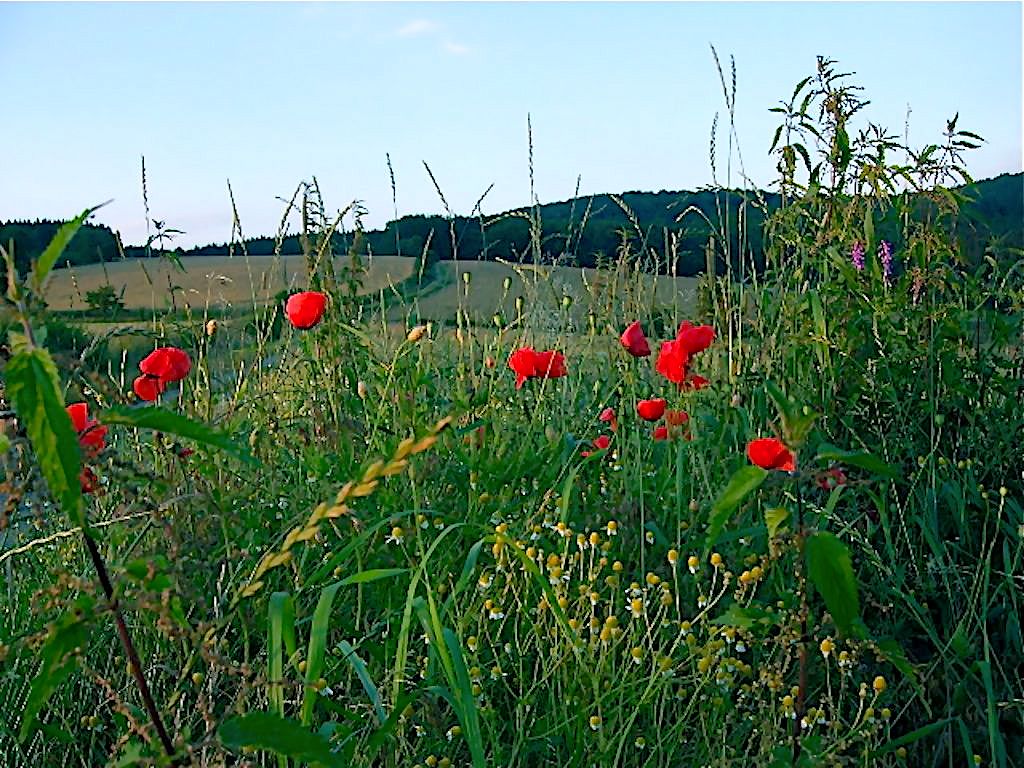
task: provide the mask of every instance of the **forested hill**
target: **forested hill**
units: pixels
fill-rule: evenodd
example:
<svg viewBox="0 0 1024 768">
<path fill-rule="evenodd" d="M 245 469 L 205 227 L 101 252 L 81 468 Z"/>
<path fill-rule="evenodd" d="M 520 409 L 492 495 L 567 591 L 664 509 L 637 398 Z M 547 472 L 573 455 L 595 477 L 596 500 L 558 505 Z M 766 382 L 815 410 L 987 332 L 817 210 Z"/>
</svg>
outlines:
<svg viewBox="0 0 1024 768">
<path fill-rule="evenodd" d="M 762 224 L 766 213 L 755 202 L 755 195 L 738 191 L 660 192 L 628 192 L 618 196 L 603 195 L 541 205 L 535 210 L 524 208 L 489 217 L 457 217 L 453 223 L 441 216 L 411 215 L 388 223 L 384 229 L 366 232 L 358 250 L 418 257 L 426 250 L 429 260 L 517 258 L 532 252 L 530 216 L 537 216 L 541 223 L 540 250 L 545 261 L 556 259 L 592 267 L 601 257 L 613 255 L 628 236 L 635 253 L 644 240 L 663 255 L 666 228 L 678 238 L 678 274 L 691 275 L 703 271 L 710 227 L 701 214 L 716 223 L 726 219 L 736 254 L 737 224 L 741 205 L 746 219 L 747 246 L 760 264 Z M 979 259 L 985 248 L 995 241 L 1006 254 L 1010 248 L 1024 248 L 1024 174 L 1005 174 L 961 188 L 970 200 L 961 210 L 957 229 L 963 253 L 970 262 Z M 54 221 L 0 223 L 0 243 L 14 242 L 17 261 L 22 270 L 40 254 L 60 224 Z M 86 224 L 70 244 L 61 262 L 76 265 L 121 258 L 115 235 L 105 226 Z M 252 255 L 272 255 L 276 239 L 268 236 L 246 239 L 245 248 Z M 180 256 L 229 254 L 227 243 L 174 250 Z M 899 242 L 894 221 L 881 221 L 876 225 L 879 236 Z M 299 238 L 293 235 L 284 240 L 282 254 L 302 253 Z M 145 247 L 128 245 L 122 250 L 127 257 L 146 256 Z M 776 194 L 762 193 L 768 214 L 779 206 Z M 352 239 L 339 236 L 338 249 L 348 249 Z M 623 207 L 636 216 L 632 221 Z M 455 249 L 450 235 L 454 226 Z"/>
</svg>

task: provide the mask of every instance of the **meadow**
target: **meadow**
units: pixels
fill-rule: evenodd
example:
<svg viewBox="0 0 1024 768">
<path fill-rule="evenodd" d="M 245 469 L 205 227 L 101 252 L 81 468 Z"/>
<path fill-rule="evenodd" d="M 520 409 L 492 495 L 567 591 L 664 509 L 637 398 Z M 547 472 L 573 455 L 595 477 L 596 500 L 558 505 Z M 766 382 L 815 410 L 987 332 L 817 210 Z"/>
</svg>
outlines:
<svg viewBox="0 0 1024 768">
<path fill-rule="evenodd" d="M 847 120 L 863 106 L 857 91 L 824 60 L 794 94 L 773 147 L 784 204 L 763 225 L 767 265 L 757 269 L 722 236 L 707 246 L 717 268 L 695 279 L 650 274 L 642 267 L 674 255 L 622 250 L 600 271 L 551 265 L 537 244 L 515 264 L 440 263 L 410 289 L 408 264 L 331 251 L 334 224 L 309 216 L 308 253 L 254 270 L 246 258 L 180 273 L 170 261 L 148 260 L 171 281 L 195 278 L 187 308 L 170 300 L 163 279 L 124 282 L 145 317 L 131 322 L 144 347 L 58 349 L 57 323 L 75 323 L 71 272 L 52 269 L 88 212 L 67 223 L 25 276 L 8 260 L 0 537 L 1 752 L 4 766 L 711 766 L 1024 766 L 1024 479 L 1020 450 L 1024 429 L 1024 264 L 996 242 L 976 264 L 962 259 L 953 226 L 962 202 L 947 184 L 965 175 L 963 156 L 977 138 L 949 122 L 942 146 L 905 148 L 883 131 L 848 133 Z M 902 227 L 897 242 L 875 236 L 874 217 L 895 210 Z M 923 214 L 911 192 L 934 202 Z"/>
</svg>

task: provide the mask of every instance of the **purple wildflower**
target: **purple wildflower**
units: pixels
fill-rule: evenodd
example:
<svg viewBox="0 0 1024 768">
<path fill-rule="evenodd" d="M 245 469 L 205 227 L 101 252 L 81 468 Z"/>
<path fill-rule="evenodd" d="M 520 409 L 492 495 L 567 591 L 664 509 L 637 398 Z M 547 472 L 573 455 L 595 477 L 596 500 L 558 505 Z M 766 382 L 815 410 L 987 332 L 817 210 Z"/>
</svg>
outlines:
<svg viewBox="0 0 1024 768">
<path fill-rule="evenodd" d="M 856 241 L 853 246 L 851 252 L 851 260 L 855 268 L 859 271 L 864 270 L 864 261 L 865 251 L 863 243 Z"/>
<path fill-rule="evenodd" d="M 878 256 L 882 264 L 884 277 L 887 278 L 892 274 L 892 246 L 888 241 L 882 240 L 879 245 L 878 252 Z"/>
</svg>

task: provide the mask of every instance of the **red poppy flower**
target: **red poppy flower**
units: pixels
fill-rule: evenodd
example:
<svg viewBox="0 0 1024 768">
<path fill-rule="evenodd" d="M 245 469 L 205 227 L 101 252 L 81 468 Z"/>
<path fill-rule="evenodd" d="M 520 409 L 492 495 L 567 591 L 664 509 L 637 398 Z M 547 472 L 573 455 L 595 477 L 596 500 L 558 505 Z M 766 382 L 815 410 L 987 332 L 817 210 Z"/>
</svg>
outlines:
<svg viewBox="0 0 1024 768">
<path fill-rule="evenodd" d="M 614 409 L 610 407 L 606 407 L 601 413 L 599 417 L 599 421 L 609 424 L 613 432 L 617 431 L 617 418 Z"/>
<path fill-rule="evenodd" d="M 658 420 L 664 415 L 667 405 L 667 401 L 661 397 L 656 399 L 644 400 L 639 401 L 637 405 L 637 414 L 644 420 L 653 422 Z"/>
<path fill-rule="evenodd" d="M 601 435 L 591 442 L 596 450 L 605 450 L 610 446 L 611 438 L 605 435 Z M 581 456 L 585 458 L 593 454 L 593 452 L 584 450 L 586 451 L 581 451 Z"/>
<path fill-rule="evenodd" d="M 320 292 L 311 291 L 294 294 L 288 298 L 285 308 L 286 315 L 293 326 L 302 330 L 309 329 L 317 325 L 321 320 L 326 308 L 327 296 Z"/>
<path fill-rule="evenodd" d="M 98 477 L 92 469 L 88 467 L 84 467 L 81 471 L 79 477 L 81 491 L 84 495 L 93 493 L 98 489 L 100 485 Z"/>
<path fill-rule="evenodd" d="M 665 416 L 666 421 L 669 426 L 680 426 L 686 424 L 689 419 L 688 415 L 685 411 L 679 410 L 669 410 L 671 411 L 666 411 Z"/>
<path fill-rule="evenodd" d="M 553 350 L 535 353 L 535 376 L 542 378 L 559 378 L 567 375 L 567 371 L 564 354 Z"/>
<path fill-rule="evenodd" d="M 143 374 L 136 378 L 133 383 L 133 390 L 140 399 L 149 402 L 155 401 L 164 390 L 165 386 L 164 382 L 160 379 L 156 377 Z"/>
<path fill-rule="evenodd" d="M 653 431 L 653 440 L 660 441 L 667 440 L 669 437 L 668 427 L 662 425 L 657 427 Z"/>
<path fill-rule="evenodd" d="M 517 374 L 516 386 L 518 390 L 527 379 L 536 377 L 541 378 L 558 378 L 567 375 L 567 370 L 563 353 L 552 350 L 537 352 L 528 346 L 517 350 L 510 355 L 508 366 Z"/>
<path fill-rule="evenodd" d="M 688 321 L 684 321 L 680 326 L 677 333 L 676 340 L 690 356 L 695 355 L 707 349 L 715 338 L 715 332 L 713 326 L 703 325 L 694 326 Z"/>
<path fill-rule="evenodd" d="M 747 455 L 752 463 L 765 469 L 776 469 L 789 472 L 795 471 L 795 458 L 792 452 L 779 440 L 775 438 L 760 438 L 750 442 L 747 447 Z"/>
<path fill-rule="evenodd" d="M 187 353 L 177 347 L 161 347 L 152 352 L 140 362 L 139 369 L 145 375 L 159 379 L 164 385 L 182 380 L 190 372 L 191 362 Z"/>
<path fill-rule="evenodd" d="M 656 363 L 656 371 L 664 376 L 670 381 L 681 385 L 686 378 L 689 356 L 684 347 L 678 341 L 664 341 L 661 345 Z"/>
<path fill-rule="evenodd" d="M 691 389 L 696 391 L 704 388 L 709 385 L 710 382 L 704 377 L 697 375 L 687 375 L 683 382 L 679 385 L 684 389 Z"/>
<path fill-rule="evenodd" d="M 651 350 L 647 339 L 641 327 L 639 321 L 635 321 L 625 329 L 620 338 L 620 341 L 629 354 L 635 357 L 645 357 L 651 355 Z"/>
<path fill-rule="evenodd" d="M 532 378 L 535 374 L 535 367 L 536 353 L 531 347 L 524 347 L 513 352 L 510 356 L 508 363 L 509 367 L 516 373 L 516 389 L 520 389 L 527 379 Z"/>
<path fill-rule="evenodd" d="M 70 417 L 74 428 L 78 436 L 80 447 L 84 456 L 88 458 L 93 458 L 106 447 L 105 437 L 108 431 L 107 427 L 101 425 L 94 419 L 89 419 L 87 402 L 80 402 L 67 406 L 66 410 Z"/>
</svg>

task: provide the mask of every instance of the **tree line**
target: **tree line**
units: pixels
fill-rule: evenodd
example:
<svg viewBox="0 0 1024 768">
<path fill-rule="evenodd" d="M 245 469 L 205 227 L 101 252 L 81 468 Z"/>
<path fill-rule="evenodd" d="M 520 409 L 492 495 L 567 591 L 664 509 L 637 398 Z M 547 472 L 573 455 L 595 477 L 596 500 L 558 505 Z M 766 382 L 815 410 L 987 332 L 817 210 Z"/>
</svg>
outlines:
<svg viewBox="0 0 1024 768">
<path fill-rule="evenodd" d="M 649 269 L 688 276 L 704 272 L 709 264 L 708 242 L 715 238 L 710 260 L 718 271 L 724 270 L 726 253 L 736 262 L 743 252 L 759 270 L 763 266 L 762 235 L 765 219 L 781 205 L 778 194 L 733 190 L 703 190 L 694 192 L 627 192 L 617 196 L 604 194 L 512 210 L 493 216 L 408 215 L 387 223 L 383 229 L 333 234 L 335 252 L 395 254 L 434 261 L 461 260 L 522 260 L 592 267 L 617 256 L 625 249 Z M 1024 174 L 1005 174 L 959 188 L 966 199 L 955 224 L 964 260 L 975 264 L 990 247 L 1005 255 L 1024 247 Z M 85 223 L 65 252 L 61 264 L 79 265 L 172 253 L 179 257 L 248 253 L 252 255 L 301 254 L 304 250 L 299 236 L 250 238 L 241 243 L 210 244 L 186 249 L 123 245 L 107 226 Z M 47 220 L 0 222 L 0 241 L 6 248 L 12 241 L 18 270 L 26 270 L 54 235 L 62 222 Z M 885 215 L 875 222 L 879 237 L 898 241 L 899 223 Z M 922 216 L 930 214 L 932 207 L 923 197 L 919 206 Z"/>
</svg>

